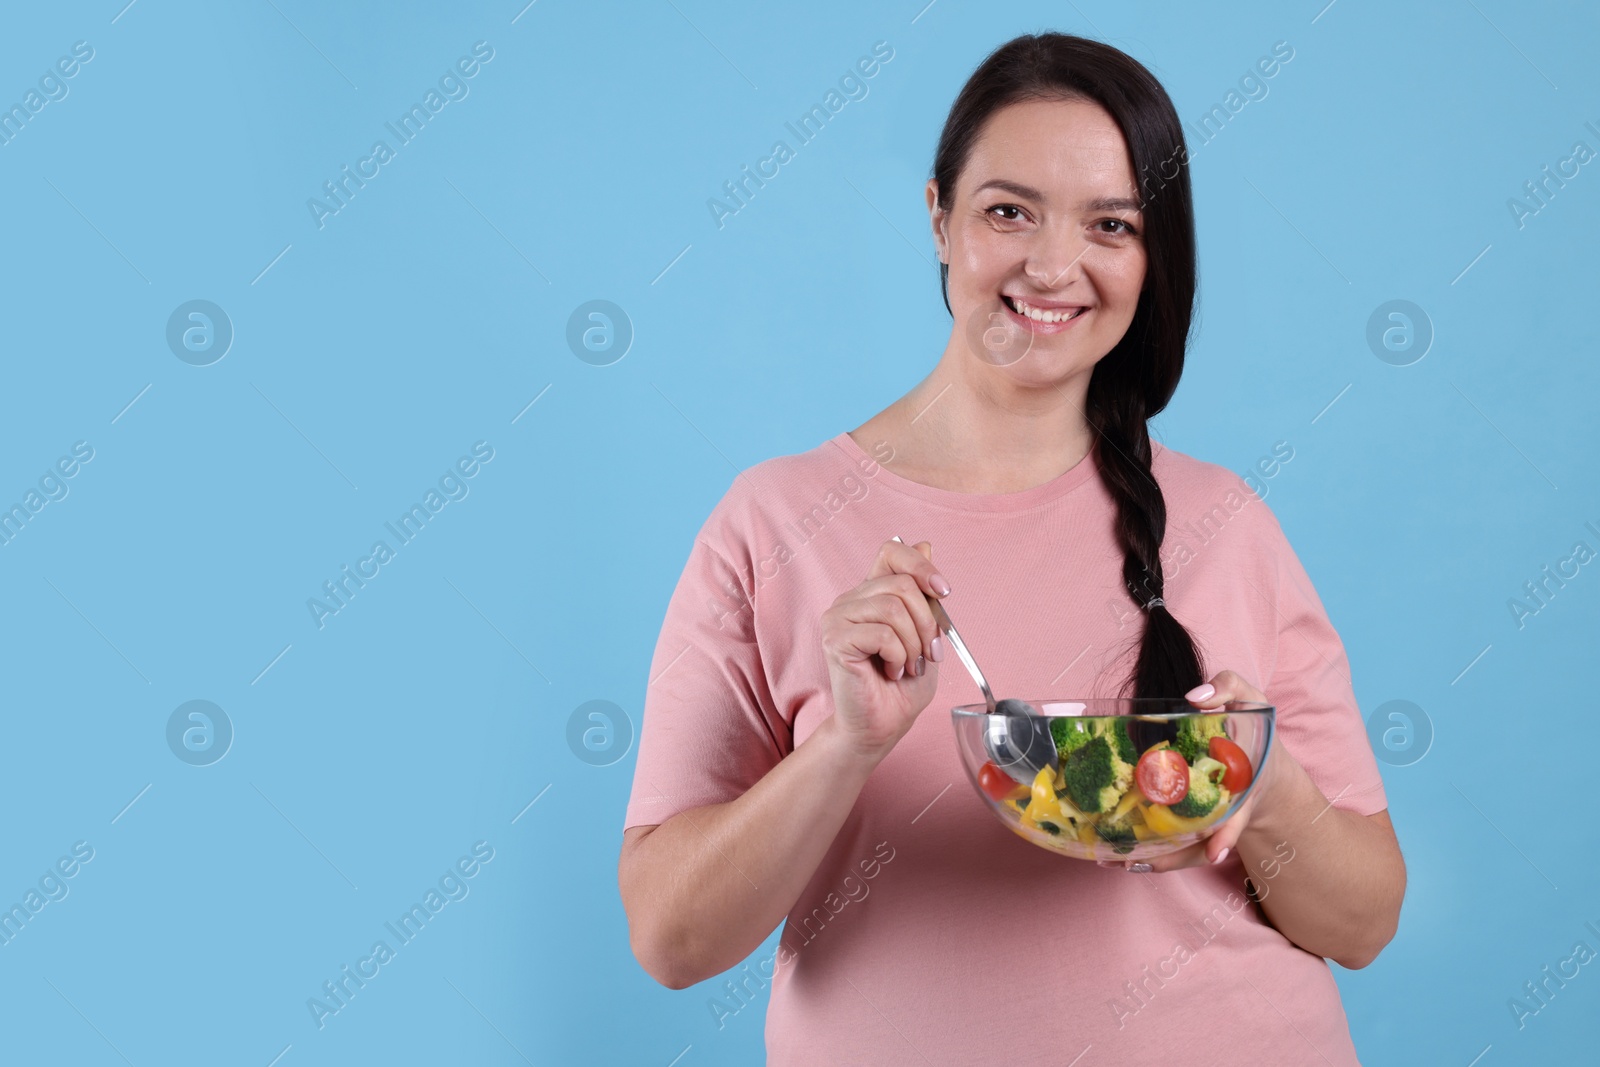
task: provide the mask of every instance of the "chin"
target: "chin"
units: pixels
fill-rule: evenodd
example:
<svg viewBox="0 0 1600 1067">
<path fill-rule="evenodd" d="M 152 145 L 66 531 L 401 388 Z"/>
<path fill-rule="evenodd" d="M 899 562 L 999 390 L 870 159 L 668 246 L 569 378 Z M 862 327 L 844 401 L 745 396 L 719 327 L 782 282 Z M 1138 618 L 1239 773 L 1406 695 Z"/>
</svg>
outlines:
<svg viewBox="0 0 1600 1067">
<path fill-rule="evenodd" d="M 1089 373 L 1097 361 L 1088 361 L 1068 355 L 1057 356 L 1033 350 L 1016 363 L 993 369 L 1019 387 L 1042 389 L 1064 386 L 1077 376 Z"/>
</svg>

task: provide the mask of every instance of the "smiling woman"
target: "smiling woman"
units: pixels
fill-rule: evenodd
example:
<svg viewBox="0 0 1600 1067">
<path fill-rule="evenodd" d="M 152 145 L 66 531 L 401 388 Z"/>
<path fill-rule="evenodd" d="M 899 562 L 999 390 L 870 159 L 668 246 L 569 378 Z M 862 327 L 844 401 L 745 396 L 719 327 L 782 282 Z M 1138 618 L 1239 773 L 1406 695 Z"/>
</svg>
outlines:
<svg viewBox="0 0 1600 1067">
<path fill-rule="evenodd" d="M 1194 224 L 1186 162 L 1148 196 L 1134 177 L 1188 155 L 1171 99 L 1145 67 L 1108 45 L 1054 33 L 1019 37 L 990 54 L 962 89 L 947 117 L 925 191 L 951 333 L 925 379 L 853 431 L 742 471 L 695 538 L 656 643 L 618 874 L 635 956 L 660 983 L 682 989 L 736 967 L 781 923 L 786 944 L 802 934 L 865 847 L 883 841 L 899 858 L 835 933 L 776 963 L 766 1030 L 769 1064 L 1071 1063 L 1093 1046 L 1095 1062 L 1357 1063 L 1329 960 L 1363 968 L 1394 935 L 1405 875 L 1340 638 L 1271 511 L 1235 473 L 1152 442 L 1147 424 L 1173 397 L 1183 366 L 1196 285 Z M 928 598 L 957 597 L 962 634 L 1005 690 L 1074 699 L 1108 696 L 1183 698 L 1212 711 L 1244 699 L 1276 705 L 1276 738 L 1245 801 L 1207 840 L 1124 872 L 1061 858 L 1016 839 L 968 788 L 947 709 L 977 699 L 971 680 L 949 662 Z M 784 525 L 867 459 L 866 441 L 882 455 L 871 493 L 836 511 L 760 595 L 751 569 L 781 545 Z M 1176 572 L 1162 566 L 1167 531 L 1203 523 L 1223 500 L 1241 501 L 1226 529 Z M 1127 977 L 1188 943 L 1183 970 L 1131 1003 Z M 1249 895 L 1246 877 L 1286 849 L 1268 894 Z M 1131 639 L 1101 606 L 1113 598 L 1138 620 Z M 1222 901 L 1229 903 L 1218 936 L 1192 939 Z M 740 591 L 740 611 L 706 612 L 706 601 Z M 1213 1046 L 1206 1019 L 1227 1026 L 1226 1048 Z"/>
</svg>

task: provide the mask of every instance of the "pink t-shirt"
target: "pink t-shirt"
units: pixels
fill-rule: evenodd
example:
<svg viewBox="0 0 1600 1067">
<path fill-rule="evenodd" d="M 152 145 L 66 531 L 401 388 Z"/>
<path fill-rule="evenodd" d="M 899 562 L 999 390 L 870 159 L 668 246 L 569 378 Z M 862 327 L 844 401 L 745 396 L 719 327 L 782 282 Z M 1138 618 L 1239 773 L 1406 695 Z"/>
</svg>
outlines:
<svg viewBox="0 0 1600 1067">
<path fill-rule="evenodd" d="M 765 1038 L 772 1067 L 922 1064 L 1216 1063 L 1344 1065 L 1358 1063 L 1330 966 L 1268 926 L 1245 895 L 1242 861 L 1160 874 L 1128 874 L 1032 846 L 1004 827 L 976 795 L 959 762 L 948 709 L 983 698 L 953 653 L 940 664 L 937 696 L 871 777 L 825 858 L 789 915 L 776 956 L 739 969 L 713 987 L 709 1027 L 758 1002 L 771 981 Z M 669 605 L 651 666 L 626 826 L 659 824 L 681 810 L 736 799 L 832 714 L 819 620 L 836 596 L 860 583 L 883 540 L 931 541 L 934 562 L 953 587 L 946 605 L 998 692 L 1043 697 L 1116 696 L 1136 657 L 1143 616 L 1123 589 L 1113 507 L 1092 455 L 1052 481 L 1017 493 L 969 495 L 926 486 L 891 472 L 845 432 L 809 451 L 767 460 L 740 474 L 699 532 Z M 1277 707 L 1277 738 L 1339 808 L 1372 815 L 1387 803 L 1350 680 L 1346 653 L 1311 583 L 1267 506 L 1229 470 L 1153 444 L 1153 467 L 1170 515 L 1162 552 L 1168 607 L 1196 638 L 1206 676 L 1230 668 L 1258 686 Z M 1273 882 L 1254 870 L 1254 882 L 1269 895 Z"/>
</svg>

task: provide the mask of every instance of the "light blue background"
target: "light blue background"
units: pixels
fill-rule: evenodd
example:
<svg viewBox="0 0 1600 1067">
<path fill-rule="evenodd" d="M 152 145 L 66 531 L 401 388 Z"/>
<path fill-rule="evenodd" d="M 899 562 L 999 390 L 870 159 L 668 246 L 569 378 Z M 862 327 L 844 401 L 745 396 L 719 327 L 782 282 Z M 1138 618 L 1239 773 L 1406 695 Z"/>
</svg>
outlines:
<svg viewBox="0 0 1600 1067">
<path fill-rule="evenodd" d="M 1600 566 L 1589 565 L 1519 630 L 1506 602 L 1598 525 L 1594 301 L 1600 166 L 1589 164 L 1519 229 L 1506 202 L 1600 124 L 1597 15 L 1574 4 L 1463 0 L 1397 8 L 1354 0 L 1184 9 L 1167 5 L 812 2 L 783 9 L 699 0 L 409 5 L 115 1 L 9 8 L 0 38 L 0 103 L 18 101 L 80 39 L 95 56 L 1 151 L 5 416 L 0 421 L 0 503 L 11 504 L 80 439 L 95 455 L 0 553 L 7 667 L 0 904 L 17 901 L 77 840 L 96 854 L 0 953 L 4 1058 L 82 1064 L 593 1063 L 695 1067 L 760 1061 L 761 1011 L 714 1024 L 704 987 L 677 993 L 655 986 L 630 956 L 614 870 L 633 756 L 596 768 L 567 747 L 567 718 L 584 701 L 613 700 L 636 722 L 657 627 L 694 532 L 739 469 L 854 427 L 924 375 L 948 338 L 922 196 L 936 138 L 955 92 L 987 51 L 1019 32 L 1053 28 L 1110 39 L 1156 71 L 1190 127 L 1281 39 L 1296 55 L 1209 145 L 1192 145 L 1202 264 L 1201 313 L 1185 379 L 1154 431 L 1169 446 L 1242 472 L 1281 439 L 1296 450 L 1268 496 L 1347 644 L 1363 709 L 1406 698 L 1424 709 L 1437 735 L 1423 760 L 1383 770 L 1411 881 L 1399 935 L 1371 968 L 1337 974 L 1364 1063 L 1537 1063 L 1592 1050 L 1600 974 L 1589 966 L 1519 1032 L 1506 1002 L 1600 923 L 1590 679 L 1600 621 Z M 478 840 L 496 850 L 469 887 L 320 1031 L 305 1005 Z M 880 40 L 895 50 L 868 88 L 720 230 L 705 205 Z M 480 39 L 495 58 L 321 230 L 306 205 Z M 305 606 L 479 440 L 495 458 L 322 629 Z M 205 768 L 180 763 L 164 740 L 168 715 L 193 698 L 220 704 L 237 732 L 226 758 Z M 1426 358 L 1403 368 L 1379 360 L 1364 341 L 1368 315 L 1391 298 L 1419 303 L 1437 332 Z M 167 317 L 192 298 L 220 304 L 237 333 L 225 359 L 196 368 L 167 349 Z M 637 331 L 625 359 L 593 367 L 567 348 L 568 315 L 593 298 L 616 302 Z"/>
</svg>

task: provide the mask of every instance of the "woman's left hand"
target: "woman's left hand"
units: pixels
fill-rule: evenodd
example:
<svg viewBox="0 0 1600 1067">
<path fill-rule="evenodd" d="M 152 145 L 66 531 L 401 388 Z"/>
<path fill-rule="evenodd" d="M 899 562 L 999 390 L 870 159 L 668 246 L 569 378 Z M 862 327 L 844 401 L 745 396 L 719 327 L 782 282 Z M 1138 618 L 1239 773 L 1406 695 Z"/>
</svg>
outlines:
<svg viewBox="0 0 1600 1067">
<path fill-rule="evenodd" d="M 1257 769 L 1254 787 L 1245 801 L 1214 834 L 1202 841 L 1177 851 L 1139 863 L 1100 861 L 1100 867 L 1123 868 L 1137 872 L 1164 872 L 1190 867 L 1222 863 L 1234 856 L 1235 846 L 1248 827 L 1252 811 L 1282 775 L 1284 762 L 1294 760 L 1279 743 L 1270 746 L 1264 765 Z M 1217 673 L 1208 684 L 1200 686 L 1184 695 L 1199 710 L 1215 710 L 1232 701 L 1270 703 L 1265 695 L 1251 683 L 1233 671 L 1224 670 Z"/>
</svg>

